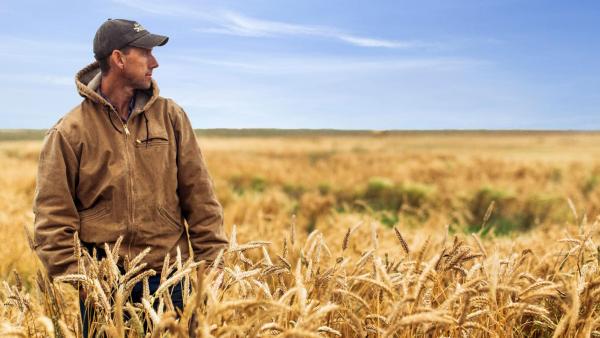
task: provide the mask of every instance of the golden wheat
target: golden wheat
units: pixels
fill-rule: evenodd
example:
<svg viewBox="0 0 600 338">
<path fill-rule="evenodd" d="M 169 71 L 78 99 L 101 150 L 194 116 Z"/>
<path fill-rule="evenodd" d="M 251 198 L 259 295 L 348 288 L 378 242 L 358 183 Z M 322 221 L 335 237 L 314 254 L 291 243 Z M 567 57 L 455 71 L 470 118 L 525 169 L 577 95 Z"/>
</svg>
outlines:
<svg viewBox="0 0 600 338">
<path fill-rule="evenodd" d="M 149 249 L 133 258 L 119 255 L 120 241 L 104 248 L 107 257 L 99 261 L 95 252 L 88 252 L 75 244 L 78 272 L 50 282 L 43 274 L 31 250 L 34 241 L 17 229 L 32 222 L 31 203 L 39 142 L 0 142 L 3 175 L 0 180 L 0 231 L 13 237 L 4 237 L 1 254 L 0 327 L 1 336 L 44 337 L 80 337 L 78 296 L 71 283 L 86 291 L 88 306 L 94 307 L 93 331 L 113 337 L 186 337 L 191 331 L 198 337 L 231 336 L 331 337 L 494 336 L 600 336 L 600 315 L 596 305 L 600 300 L 600 253 L 596 215 L 600 209 L 600 189 L 596 189 L 600 166 L 597 147 L 598 135 L 590 134 L 534 136 L 504 135 L 391 136 L 247 139 L 202 139 L 202 143 L 224 209 L 231 247 L 221 252 L 211 268 L 177 257 L 166 257 L 161 271 L 148 270 L 144 261 Z M 183 284 L 185 308 L 177 314 L 167 291 L 178 282 Z M 131 303 L 130 293 L 136 283 L 143 283 L 142 302 Z M 161 273 L 161 284 L 155 294 L 149 292 L 148 277 Z M 564 140 L 571 140 L 590 156 L 580 159 Z M 504 236 L 494 236 L 513 225 L 532 227 L 521 233 L 517 227 Z"/>
</svg>

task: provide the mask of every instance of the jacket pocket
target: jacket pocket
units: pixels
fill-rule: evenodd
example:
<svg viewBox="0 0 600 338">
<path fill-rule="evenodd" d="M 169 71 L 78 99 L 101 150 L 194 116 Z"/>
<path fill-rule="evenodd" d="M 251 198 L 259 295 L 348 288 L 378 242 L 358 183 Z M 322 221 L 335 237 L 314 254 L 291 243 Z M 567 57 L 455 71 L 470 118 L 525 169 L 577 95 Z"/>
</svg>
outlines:
<svg viewBox="0 0 600 338">
<path fill-rule="evenodd" d="M 79 212 L 80 224 L 79 237 L 83 242 L 100 244 L 106 242 L 111 243 L 117 240 L 119 236 L 123 234 L 124 229 L 123 225 L 112 220 L 110 210 L 106 204 L 102 204 L 97 207 L 85 210 Z"/>
<path fill-rule="evenodd" d="M 145 147 L 162 146 L 166 146 L 170 143 L 169 142 L 168 138 L 163 136 L 158 136 L 154 137 L 150 137 L 145 139 L 137 139 L 136 142 L 136 147 Z"/>
<path fill-rule="evenodd" d="M 79 212 L 80 221 L 88 221 L 103 217 L 104 215 L 108 214 L 108 210 L 106 204 L 101 204 L 101 205 L 83 210 Z"/>
<path fill-rule="evenodd" d="M 158 211 L 159 213 L 166 222 L 177 230 L 181 230 L 181 222 L 176 220 L 173 216 L 170 215 L 168 211 L 161 206 L 158 206 Z"/>
</svg>

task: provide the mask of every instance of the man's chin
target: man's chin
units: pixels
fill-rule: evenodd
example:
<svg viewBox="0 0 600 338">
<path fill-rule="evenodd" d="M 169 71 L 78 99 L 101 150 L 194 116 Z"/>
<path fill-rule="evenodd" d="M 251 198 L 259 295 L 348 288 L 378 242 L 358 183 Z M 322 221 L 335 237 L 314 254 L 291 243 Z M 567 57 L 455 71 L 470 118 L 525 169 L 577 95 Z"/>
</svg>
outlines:
<svg viewBox="0 0 600 338">
<path fill-rule="evenodd" d="M 146 81 L 137 85 L 136 88 L 136 89 L 141 90 L 146 90 L 150 89 L 152 85 L 152 81 L 151 80 L 147 80 L 149 81 Z"/>
</svg>

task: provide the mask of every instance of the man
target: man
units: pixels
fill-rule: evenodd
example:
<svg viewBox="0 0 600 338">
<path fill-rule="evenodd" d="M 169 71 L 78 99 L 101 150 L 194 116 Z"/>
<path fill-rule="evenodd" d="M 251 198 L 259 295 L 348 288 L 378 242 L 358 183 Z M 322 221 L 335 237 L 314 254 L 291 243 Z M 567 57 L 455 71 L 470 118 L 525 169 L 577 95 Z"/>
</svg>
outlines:
<svg viewBox="0 0 600 338">
<path fill-rule="evenodd" d="M 169 253 L 173 258 L 179 248 L 185 261 L 191 254 L 196 261 L 205 260 L 210 264 L 221 249 L 227 246 L 222 224 L 222 209 L 215 196 L 212 183 L 187 115 L 173 100 L 161 97 L 151 73 L 159 66 L 152 52 L 153 47 L 166 45 L 168 37 L 149 33 L 144 27 L 134 21 L 109 19 L 100 26 L 94 39 L 94 54 L 96 61 L 76 74 L 76 84 L 83 101 L 66 115 L 47 133 L 40 156 L 34 205 L 35 223 L 34 246 L 50 277 L 77 273 L 77 259 L 74 255 L 74 235 L 77 231 L 84 248 L 101 250 L 104 243 L 112 244 L 122 235 L 121 255 L 126 255 L 131 259 L 148 247 L 152 250 L 143 261 L 160 273 L 164 257 Z M 182 303 L 180 293 L 172 302 L 181 309 Z M 151 280 L 151 286 L 157 287 L 158 276 Z M 188 225 L 186 232 L 184 218 Z"/>
</svg>

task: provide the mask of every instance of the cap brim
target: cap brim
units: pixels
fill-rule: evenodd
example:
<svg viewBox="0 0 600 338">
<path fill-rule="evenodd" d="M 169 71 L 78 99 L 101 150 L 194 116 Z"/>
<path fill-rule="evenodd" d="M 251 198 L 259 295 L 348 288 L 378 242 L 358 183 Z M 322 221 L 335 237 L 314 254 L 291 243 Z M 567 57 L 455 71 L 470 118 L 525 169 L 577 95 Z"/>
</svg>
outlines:
<svg viewBox="0 0 600 338">
<path fill-rule="evenodd" d="M 129 43 L 128 45 L 143 48 L 150 49 L 157 46 L 164 46 L 168 41 L 170 39 L 166 36 L 152 34 L 150 33 L 139 38 Z"/>
</svg>

